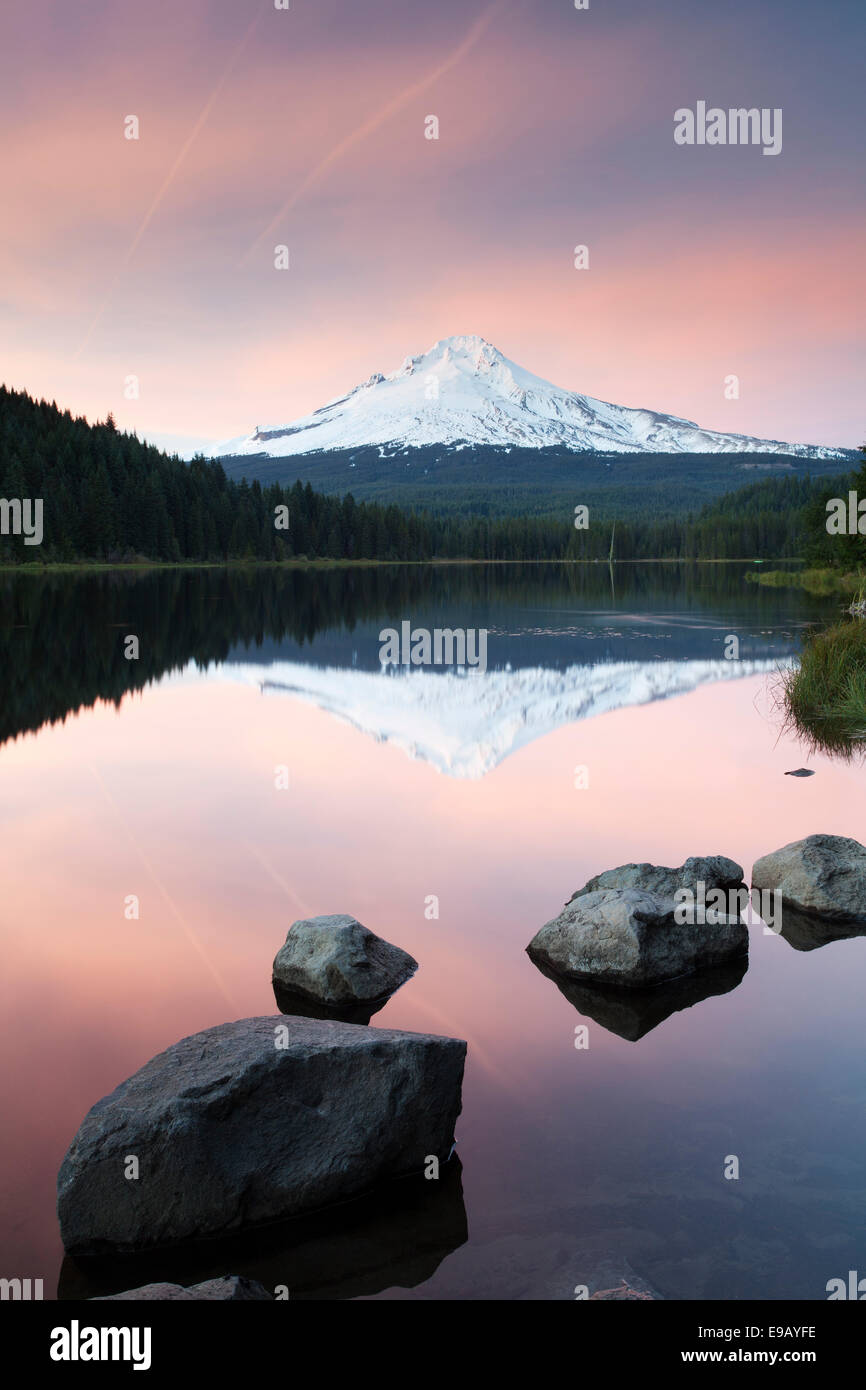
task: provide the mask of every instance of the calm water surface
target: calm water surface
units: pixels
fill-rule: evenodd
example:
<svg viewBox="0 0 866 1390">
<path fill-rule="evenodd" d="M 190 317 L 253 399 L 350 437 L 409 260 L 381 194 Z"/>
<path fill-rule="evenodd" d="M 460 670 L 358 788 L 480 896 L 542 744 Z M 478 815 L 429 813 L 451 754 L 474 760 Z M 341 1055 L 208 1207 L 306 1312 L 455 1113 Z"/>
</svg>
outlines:
<svg viewBox="0 0 866 1390">
<path fill-rule="evenodd" d="M 589 995 L 572 1003 L 524 955 L 531 936 L 591 874 L 633 860 L 673 865 L 694 854 L 728 854 L 749 870 L 758 856 L 815 831 L 866 838 L 863 770 L 810 755 L 782 730 L 775 700 L 779 669 L 795 657 L 807 625 L 832 619 L 839 604 L 745 584 L 745 566 L 618 566 L 614 580 L 604 566 L 220 572 L 0 579 L 0 865 L 3 887 L 0 1275 L 44 1278 L 47 1296 L 76 1296 L 174 1275 L 169 1259 L 134 1272 L 64 1266 L 54 1210 L 56 1170 L 87 1109 L 151 1057 L 183 1036 L 228 1020 L 275 1011 L 269 968 L 292 920 L 346 911 L 417 957 L 422 967 L 370 1025 L 463 1036 L 469 1045 L 456 1164 L 441 1185 L 407 1183 L 396 1197 L 340 1209 L 324 1222 L 238 1242 L 230 1266 L 306 1297 L 570 1299 L 575 1286 L 629 1270 L 668 1299 L 824 1299 L 826 1281 L 864 1267 L 866 938 L 799 948 L 753 925 L 749 967 L 659 1000 L 653 1010 L 619 1009 Z M 417 627 L 487 627 L 487 673 L 381 672 L 378 632 L 407 620 Z M 196 1278 L 228 1268 L 222 1254 L 196 1257 Z M 123 659 L 125 634 L 140 636 L 140 661 Z M 139 896 L 140 920 L 125 920 L 124 899 Z M 575 1027 L 588 1023 L 590 1048 L 575 1049 Z M 739 1180 L 724 1179 L 726 1156 L 739 1158 Z M 740 661 L 723 658 L 728 636 L 738 637 Z M 818 775 L 804 780 L 782 775 L 806 763 Z M 275 767 L 288 768 L 289 790 L 275 789 Z M 429 895 L 439 898 L 438 921 L 424 916 Z"/>
</svg>

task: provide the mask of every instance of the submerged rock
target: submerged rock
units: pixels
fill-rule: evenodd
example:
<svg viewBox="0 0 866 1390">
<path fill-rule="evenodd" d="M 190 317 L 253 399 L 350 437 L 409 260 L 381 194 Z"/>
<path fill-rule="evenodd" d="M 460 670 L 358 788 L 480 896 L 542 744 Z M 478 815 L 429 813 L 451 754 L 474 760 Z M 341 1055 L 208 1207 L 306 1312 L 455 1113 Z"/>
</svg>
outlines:
<svg viewBox="0 0 866 1390">
<path fill-rule="evenodd" d="M 590 1295 L 590 1301 L 654 1301 L 652 1294 L 639 1291 L 630 1286 L 627 1282 L 623 1281 L 619 1286 L 611 1289 L 600 1290 Z"/>
<path fill-rule="evenodd" d="M 423 1170 L 428 1157 L 448 1158 L 461 1105 L 461 1087 L 466 1045 L 462 1040 L 280 1015 L 231 1022 L 186 1038 L 157 1056 L 90 1110 L 65 1156 L 58 1177 L 58 1214 L 64 1247 L 75 1254 L 136 1250 L 210 1236 L 322 1208 L 376 1187 L 387 1179 Z M 130 1158 L 136 1158 L 138 1176 L 130 1176 Z"/>
<path fill-rule="evenodd" d="M 748 952 L 748 929 L 737 917 L 719 913 L 717 919 L 693 924 L 676 922 L 674 898 L 634 889 L 610 889 L 580 894 L 568 902 L 558 917 L 543 926 L 526 949 L 535 964 L 566 978 L 628 988 L 645 988 L 689 974 L 701 968 L 715 966 Z"/>
<path fill-rule="evenodd" d="M 639 1214 L 628 1227 L 599 1222 L 598 1208 L 590 1200 L 560 1208 L 551 1205 L 551 1191 L 540 1192 L 523 1199 L 520 1206 L 502 1213 L 510 1218 L 499 1230 L 476 1231 L 475 1237 L 450 1264 L 447 1273 L 447 1297 L 452 1301 L 496 1300 L 506 1302 L 590 1301 L 593 1294 L 621 1287 L 623 1283 L 654 1301 L 663 1299 L 663 1294 L 630 1266 L 631 1253 L 643 1264 L 647 1247 L 663 1245 L 663 1239 L 640 1229 L 642 1218 Z M 670 1224 L 661 1223 L 670 1241 Z M 598 1224 L 605 1226 L 601 1232 L 591 1233 Z"/>
<path fill-rule="evenodd" d="M 118 1293 L 95 1297 L 93 1301 L 274 1301 L 272 1296 L 259 1282 L 238 1276 L 227 1275 L 187 1287 L 172 1283 L 154 1283 Z"/>
<path fill-rule="evenodd" d="M 682 866 L 675 868 L 656 866 L 648 862 L 627 864 L 603 872 L 587 881 L 584 887 L 575 892 L 569 902 L 593 892 L 608 889 L 634 889 L 674 899 L 676 892 L 684 888 L 694 890 L 701 881 L 707 890 L 720 888 L 726 892 L 745 888 L 743 867 L 723 856 L 716 855 L 705 857 L 689 857 Z"/>
<path fill-rule="evenodd" d="M 779 892 L 782 900 L 782 928 L 783 934 L 786 906 L 836 923 L 866 921 L 866 847 L 853 839 L 834 835 L 814 834 L 760 858 L 753 867 L 752 882 L 754 888 Z"/>
<path fill-rule="evenodd" d="M 346 1015 L 358 1010 L 368 1016 L 350 1019 L 365 1022 L 418 969 L 418 962 L 403 950 L 379 938 L 351 916 L 340 914 L 296 921 L 290 928 L 285 943 L 273 961 L 273 982 L 278 1004 L 283 1000 L 290 1006 L 294 996 L 322 1009 L 324 1016 Z"/>
</svg>

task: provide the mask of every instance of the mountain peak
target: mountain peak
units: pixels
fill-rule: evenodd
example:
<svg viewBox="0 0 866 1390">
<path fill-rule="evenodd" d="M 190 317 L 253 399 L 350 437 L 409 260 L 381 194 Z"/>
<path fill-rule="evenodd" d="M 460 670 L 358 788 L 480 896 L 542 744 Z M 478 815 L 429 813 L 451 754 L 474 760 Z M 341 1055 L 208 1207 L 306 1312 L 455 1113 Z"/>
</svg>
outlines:
<svg viewBox="0 0 866 1390">
<path fill-rule="evenodd" d="M 648 410 L 615 405 L 555 386 L 512 362 L 484 337 L 471 334 L 440 338 L 427 352 L 407 357 L 391 374 L 373 373 L 365 382 L 291 424 L 259 431 L 221 446 L 215 452 L 222 455 L 266 454 L 279 457 L 370 447 L 405 449 L 440 445 L 445 447 L 556 448 L 574 452 L 617 453 L 678 453 L 761 452 L 820 458 L 845 457 L 845 451 L 704 430 L 689 420 Z"/>
<path fill-rule="evenodd" d="M 430 350 L 429 355 L 449 353 L 453 356 L 468 356 L 473 358 L 485 355 L 495 359 L 501 359 L 502 355 L 494 345 L 479 335 L 457 335 L 444 338 L 437 341 Z"/>
<path fill-rule="evenodd" d="M 420 371 L 432 371 L 440 364 L 453 364 L 464 369 L 469 368 L 474 371 L 487 370 L 505 360 L 502 354 L 488 341 L 477 335 L 455 335 L 438 340 L 427 352 L 414 356 L 406 357 L 400 367 L 386 379 L 390 380 L 410 375 Z"/>
</svg>

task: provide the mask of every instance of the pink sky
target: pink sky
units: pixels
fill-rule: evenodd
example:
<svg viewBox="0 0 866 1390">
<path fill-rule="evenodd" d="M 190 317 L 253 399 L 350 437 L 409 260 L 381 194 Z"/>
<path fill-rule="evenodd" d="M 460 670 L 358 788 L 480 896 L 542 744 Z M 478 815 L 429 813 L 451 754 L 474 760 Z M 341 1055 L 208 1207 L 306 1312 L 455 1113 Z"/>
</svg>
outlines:
<svg viewBox="0 0 866 1390">
<path fill-rule="evenodd" d="M 854 118 L 859 109 L 854 10 L 826 21 L 801 3 L 784 6 L 784 28 L 755 31 L 742 0 L 710 15 L 672 0 L 649 11 L 632 0 L 609 12 L 516 0 L 414 7 L 381 0 L 362 10 L 347 0 L 293 1 L 289 11 L 231 0 L 138 6 L 95 0 L 75 8 L 52 1 L 5 15 L 0 28 L 0 111 L 5 129 L 0 216 L 0 352 L 3 380 L 98 419 L 111 410 L 121 425 L 152 437 L 214 441 L 294 418 L 452 333 L 479 333 L 536 374 L 589 395 L 687 416 L 707 427 L 797 441 L 852 445 L 862 442 L 863 179 Z M 684 148 L 673 145 L 673 110 L 697 101 L 784 109 L 784 146 L 775 159 L 754 148 Z M 575 271 L 571 251 L 578 242 L 590 246 L 590 271 Z M 272 251 L 281 242 L 290 248 L 291 269 L 275 271 Z M 439 116 L 440 140 L 424 140 L 424 119 Z M 140 118 L 140 140 L 123 139 L 128 114 Z M 724 380 L 740 377 L 740 400 L 725 400 Z M 124 381 L 138 376 L 140 399 L 124 399 Z"/>
</svg>

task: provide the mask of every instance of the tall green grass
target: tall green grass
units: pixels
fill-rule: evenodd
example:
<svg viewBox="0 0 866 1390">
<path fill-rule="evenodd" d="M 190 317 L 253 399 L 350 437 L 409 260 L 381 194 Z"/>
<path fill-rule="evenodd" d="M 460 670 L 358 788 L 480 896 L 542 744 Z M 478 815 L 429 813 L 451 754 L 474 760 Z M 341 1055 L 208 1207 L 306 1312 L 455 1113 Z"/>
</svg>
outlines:
<svg viewBox="0 0 866 1390">
<path fill-rule="evenodd" d="M 866 752 L 866 623 L 859 618 L 838 623 L 808 639 L 799 666 L 783 675 L 783 703 L 788 725 L 806 739 L 810 749 L 850 758 Z"/>
</svg>

